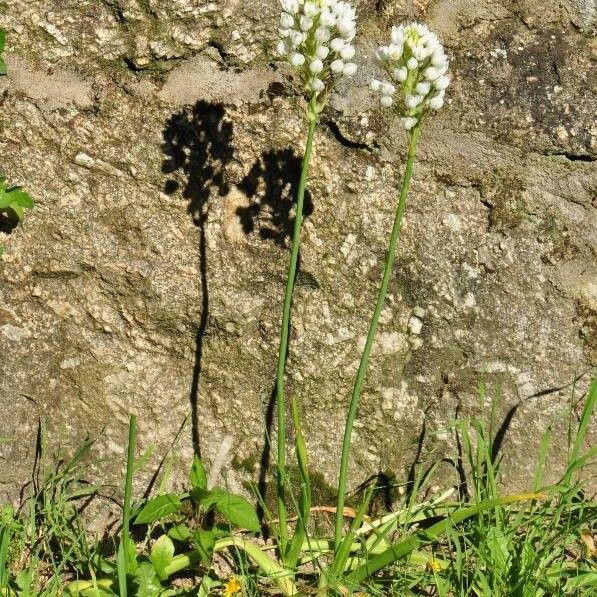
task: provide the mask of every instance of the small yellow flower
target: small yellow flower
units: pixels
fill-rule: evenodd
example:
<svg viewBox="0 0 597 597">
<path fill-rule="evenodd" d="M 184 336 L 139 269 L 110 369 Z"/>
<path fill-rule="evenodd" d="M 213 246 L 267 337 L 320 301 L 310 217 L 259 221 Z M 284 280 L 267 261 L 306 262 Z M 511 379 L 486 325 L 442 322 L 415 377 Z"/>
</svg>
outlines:
<svg viewBox="0 0 597 597">
<path fill-rule="evenodd" d="M 433 559 L 428 560 L 426 564 L 426 566 L 429 572 L 438 572 L 442 570 L 442 566 L 441 566 L 440 562 L 435 559 L 431 558 Z"/>
<path fill-rule="evenodd" d="M 223 597 L 229 597 L 238 593 L 242 590 L 242 586 L 237 577 L 233 576 L 224 584 Z"/>
</svg>

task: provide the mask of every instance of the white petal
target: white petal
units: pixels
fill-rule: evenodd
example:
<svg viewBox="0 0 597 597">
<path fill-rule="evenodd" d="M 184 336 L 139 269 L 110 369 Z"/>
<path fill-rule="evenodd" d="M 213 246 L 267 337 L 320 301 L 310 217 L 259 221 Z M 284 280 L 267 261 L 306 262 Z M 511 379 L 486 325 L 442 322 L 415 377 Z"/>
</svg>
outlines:
<svg viewBox="0 0 597 597">
<path fill-rule="evenodd" d="M 370 86 L 373 91 L 380 91 L 381 85 L 381 81 L 380 81 L 376 79 L 372 79 L 370 83 Z"/>
<path fill-rule="evenodd" d="M 335 59 L 337 60 L 332 61 L 330 65 L 330 69 L 335 73 L 339 73 L 343 71 L 344 66 L 344 62 L 339 59 Z"/>
<path fill-rule="evenodd" d="M 440 90 L 444 90 L 448 87 L 450 83 L 450 79 L 446 76 L 443 76 L 434 81 L 434 85 L 436 89 Z"/>
<path fill-rule="evenodd" d="M 407 79 L 408 75 L 408 71 L 405 67 L 401 67 L 394 70 L 394 76 L 399 82 L 403 82 Z"/>
<path fill-rule="evenodd" d="M 417 84 L 416 89 L 417 93 L 423 96 L 425 96 L 429 93 L 431 86 L 429 82 L 424 81 Z"/>
<path fill-rule="evenodd" d="M 339 52 L 345 47 L 346 43 L 343 39 L 339 38 L 335 38 L 331 40 L 330 45 L 331 49 L 335 52 Z"/>
<path fill-rule="evenodd" d="M 293 66 L 297 67 L 303 65 L 305 62 L 305 58 L 303 54 L 296 52 L 291 55 L 290 61 Z"/>
<path fill-rule="evenodd" d="M 351 76 L 355 74 L 358 68 L 356 64 L 354 63 L 346 63 L 344 66 L 343 71 L 342 71 L 345 76 Z"/>
<path fill-rule="evenodd" d="M 325 60 L 329 53 L 329 48 L 325 46 L 319 46 L 318 48 L 317 46 L 315 53 L 318 59 Z"/>
<path fill-rule="evenodd" d="M 415 57 L 411 57 L 407 62 L 407 67 L 409 70 L 413 70 L 417 68 L 418 66 L 418 62 Z"/>
<path fill-rule="evenodd" d="M 341 58 L 345 60 L 349 60 L 354 57 L 355 53 L 355 48 L 352 46 L 348 45 L 343 48 L 340 52 L 340 54 Z"/>
<path fill-rule="evenodd" d="M 323 69 L 323 64 L 321 60 L 319 59 L 314 59 L 309 65 L 309 69 L 312 73 L 316 74 L 320 73 Z"/>
<path fill-rule="evenodd" d="M 382 96 L 380 99 L 380 103 L 382 107 L 388 108 L 392 105 L 393 101 L 392 97 L 390 96 Z"/>
<path fill-rule="evenodd" d="M 431 99 L 430 99 L 428 103 L 430 108 L 434 110 L 439 110 L 444 104 L 444 98 L 440 96 L 437 96 Z"/>
</svg>

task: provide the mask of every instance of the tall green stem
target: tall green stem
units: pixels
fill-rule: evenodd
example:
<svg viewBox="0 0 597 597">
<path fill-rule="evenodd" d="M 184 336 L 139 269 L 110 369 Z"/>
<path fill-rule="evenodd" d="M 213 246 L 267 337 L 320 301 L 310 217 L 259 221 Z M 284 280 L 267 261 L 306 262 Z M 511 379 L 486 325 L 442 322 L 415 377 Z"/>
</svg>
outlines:
<svg viewBox="0 0 597 597">
<path fill-rule="evenodd" d="M 311 100 L 308 111 L 309 121 L 308 133 L 298 189 L 290 260 L 287 277 L 284 300 L 277 367 L 276 388 L 277 422 L 277 492 L 279 527 L 279 545 L 281 554 L 285 554 L 288 537 L 285 497 L 286 441 L 286 414 L 284 385 L 285 367 L 288 345 L 292 301 L 296 275 L 303 218 L 303 207 L 309 164 L 311 158 L 314 135 L 317 119 L 317 114 L 315 100 Z"/>
<path fill-rule="evenodd" d="M 377 329 L 380 315 L 385 299 L 395 257 L 395 252 L 402 220 L 405 210 L 409 186 L 413 171 L 417 140 L 421 129 L 417 126 L 409 135 L 409 146 L 405 173 L 401 188 L 399 201 L 397 207 L 392 230 L 380 289 L 378 295 L 374 313 L 370 323 L 367 339 L 361 358 L 353 390 L 345 427 L 342 450 L 338 486 L 338 492 L 335 519 L 335 550 L 337 551 L 341 543 L 343 523 L 343 512 L 345 500 L 348 468 L 348 461 L 353 427 L 356 416 L 371 350 Z"/>
</svg>

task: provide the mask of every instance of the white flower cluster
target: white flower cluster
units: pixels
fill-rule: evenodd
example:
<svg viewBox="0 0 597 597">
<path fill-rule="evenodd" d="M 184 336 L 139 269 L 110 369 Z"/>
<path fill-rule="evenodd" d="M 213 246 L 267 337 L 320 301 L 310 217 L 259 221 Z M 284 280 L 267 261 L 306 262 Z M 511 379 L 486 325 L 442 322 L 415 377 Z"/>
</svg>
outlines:
<svg viewBox="0 0 597 597">
<path fill-rule="evenodd" d="M 380 104 L 388 109 L 397 101 L 399 110 L 404 116 L 401 121 L 406 130 L 412 129 L 421 119 L 428 110 L 439 110 L 444 104 L 445 91 L 451 81 L 447 75 L 449 63 L 443 47 L 435 34 L 424 25 L 417 22 L 392 28 L 390 45 L 380 47 L 375 56 L 388 75 L 388 81 L 372 80 L 371 88 L 381 94 Z"/>
<path fill-rule="evenodd" d="M 341 0 L 281 0 L 282 10 L 279 33 L 281 40 L 277 47 L 279 55 L 287 57 L 290 64 L 299 70 L 309 98 L 316 97 L 328 86 L 332 75 L 352 76 L 356 71 L 358 66 L 350 60 L 355 56 L 355 48 L 351 45 L 356 29 L 356 12 L 349 3 Z"/>
</svg>

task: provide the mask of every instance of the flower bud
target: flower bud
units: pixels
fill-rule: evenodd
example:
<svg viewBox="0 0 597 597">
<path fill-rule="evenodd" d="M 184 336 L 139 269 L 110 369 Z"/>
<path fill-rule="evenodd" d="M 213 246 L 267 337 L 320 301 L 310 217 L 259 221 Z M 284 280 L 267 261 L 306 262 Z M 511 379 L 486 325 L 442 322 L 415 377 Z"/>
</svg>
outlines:
<svg viewBox="0 0 597 597">
<path fill-rule="evenodd" d="M 287 13 L 282 13 L 281 17 L 280 18 L 280 27 L 283 28 L 291 28 L 294 24 L 294 20 L 293 16 Z"/>
<path fill-rule="evenodd" d="M 450 83 L 450 79 L 446 76 L 443 76 L 434 81 L 434 87 L 439 90 L 444 90 L 448 87 Z"/>
<path fill-rule="evenodd" d="M 330 47 L 333 51 L 338 53 L 339 52 L 345 47 L 346 43 L 343 39 L 339 38 L 333 38 L 330 43 Z"/>
<path fill-rule="evenodd" d="M 383 95 L 385 96 L 381 96 L 380 101 L 381 106 L 387 108 L 391 107 L 393 100 L 391 96 L 389 96 Z"/>
<path fill-rule="evenodd" d="M 406 68 L 405 67 L 401 67 L 396 69 L 395 69 L 393 74 L 397 81 L 402 82 L 406 81 L 406 80 L 408 76 L 408 72 Z"/>
<path fill-rule="evenodd" d="M 316 74 L 320 73 L 323 69 L 323 62 L 319 59 L 314 59 L 316 60 L 311 61 L 309 65 L 309 69 L 312 73 Z"/>
<path fill-rule="evenodd" d="M 304 55 L 296 52 L 292 54 L 290 58 L 290 62 L 293 66 L 298 67 L 304 64 L 305 63 L 305 59 Z"/>
<path fill-rule="evenodd" d="M 338 74 L 343 72 L 344 67 L 344 63 L 341 59 L 337 59 L 333 61 L 332 61 L 330 65 L 330 68 L 333 73 Z"/>
<path fill-rule="evenodd" d="M 348 62 L 344 66 L 343 71 L 342 71 L 345 76 L 352 76 L 356 73 L 357 69 L 357 64 Z"/>
<path fill-rule="evenodd" d="M 417 123 L 417 119 L 413 117 L 407 117 L 401 119 L 402 124 L 405 130 L 411 130 Z"/>
<path fill-rule="evenodd" d="M 431 87 L 430 83 L 426 81 L 422 81 L 416 85 L 416 89 L 417 93 L 423 96 L 426 96 L 429 92 Z"/>
<path fill-rule="evenodd" d="M 439 95 L 429 100 L 428 104 L 431 109 L 434 110 L 439 110 L 444 104 L 444 99 L 443 97 Z"/>
<path fill-rule="evenodd" d="M 340 55 L 342 59 L 347 60 L 349 60 L 354 57 L 355 53 L 355 49 L 353 46 L 347 45 L 340 51 Z"/>
<path fill-rule="evenodd" d="M 407 62 L 407 66 L 408 70 L 413 70 L 417 68 L 418 66 L 418 62 L 416 58 L 412 57 L 410 58 L 409 58 Z"/>
</svg>

